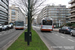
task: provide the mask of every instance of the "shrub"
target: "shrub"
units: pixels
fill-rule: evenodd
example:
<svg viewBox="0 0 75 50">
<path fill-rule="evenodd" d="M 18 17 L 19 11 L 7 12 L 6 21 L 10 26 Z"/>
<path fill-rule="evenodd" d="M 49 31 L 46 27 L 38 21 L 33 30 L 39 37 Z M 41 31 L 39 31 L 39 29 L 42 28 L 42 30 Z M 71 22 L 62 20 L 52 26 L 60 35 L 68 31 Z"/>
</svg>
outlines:
<svg viewBox="0 0 75 50">
<path fill-rule="evenodd" d="M 66 23 L 67 26 L 72 26 L 72 23 Z"/>
<path fill-rule="evenodd" d="M 75 24 L 73 24 L 72 27 L 75 28 Z"/>
</svg>

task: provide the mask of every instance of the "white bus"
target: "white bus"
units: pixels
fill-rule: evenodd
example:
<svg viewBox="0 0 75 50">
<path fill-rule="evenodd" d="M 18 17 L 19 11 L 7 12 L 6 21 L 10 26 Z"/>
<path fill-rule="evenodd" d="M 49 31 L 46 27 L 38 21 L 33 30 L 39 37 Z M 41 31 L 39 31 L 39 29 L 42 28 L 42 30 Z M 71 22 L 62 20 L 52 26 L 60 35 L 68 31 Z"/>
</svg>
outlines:
<svg viewBox="0 0 75 50">
<path fill-rule="evenodd" d="M 53 29 L 53 22 L 52 18 L 45 17 L 47 18 L 43 18 L 41 21 L 41 31 L 52 31 Z"/>
<path fill-rule="evenodd" d="M 15 27 L 16 31 L 18 29 L 24 29 L 24 21 L 15 21 Z"/>
</svg>

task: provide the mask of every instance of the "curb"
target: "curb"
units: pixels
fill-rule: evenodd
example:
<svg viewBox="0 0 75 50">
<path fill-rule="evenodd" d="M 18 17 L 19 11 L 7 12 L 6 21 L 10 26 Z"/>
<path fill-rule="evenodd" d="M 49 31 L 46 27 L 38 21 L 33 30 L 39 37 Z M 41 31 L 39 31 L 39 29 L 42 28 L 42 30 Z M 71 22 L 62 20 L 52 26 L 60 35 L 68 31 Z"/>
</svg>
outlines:
<svg viewBox="0 0 75 50">
<path fill-rule="evenodd" d="M 19 34 L 14 38 L 1 48 L 0 49 L 1 50 L 7 50 L 7 48 L 11 46 L 18 38 L 24 31 Z"/>
<path fill-rule="evenodd" d="M 57 31 L 58 33 L 59 29 L 53 29 L 53 31 Z"/>
<path fill-rule="evenodd" d="M 33 28 L 33 30 L 35 30 L 39 36 L 46 46 L 47 46 L 48 50 L 54 50 L 50 48 L 47 42 L 37 31 Z"/>
</svg>

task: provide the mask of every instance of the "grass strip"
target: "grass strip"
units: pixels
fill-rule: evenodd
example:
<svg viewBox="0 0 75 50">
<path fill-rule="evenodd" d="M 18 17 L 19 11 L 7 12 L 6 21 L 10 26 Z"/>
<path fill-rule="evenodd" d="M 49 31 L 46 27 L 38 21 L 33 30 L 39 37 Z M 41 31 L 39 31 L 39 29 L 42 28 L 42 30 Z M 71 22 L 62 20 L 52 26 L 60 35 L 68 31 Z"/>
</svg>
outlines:
<svg viewBox="0 0 75 50">
<path fill-rule="evenodd" d="M 7 50 L 48 50 L 48 49 L 44 43 L 43 42 L 35 31 L 36 30 L 31 29 L 32 35 L 32 42 L 30 42 L 30 46 L 27 45 L 27 42 L 24 41 L 24 32 L 27 32 L 27 28 L 19 37 Z"/>
</svg>

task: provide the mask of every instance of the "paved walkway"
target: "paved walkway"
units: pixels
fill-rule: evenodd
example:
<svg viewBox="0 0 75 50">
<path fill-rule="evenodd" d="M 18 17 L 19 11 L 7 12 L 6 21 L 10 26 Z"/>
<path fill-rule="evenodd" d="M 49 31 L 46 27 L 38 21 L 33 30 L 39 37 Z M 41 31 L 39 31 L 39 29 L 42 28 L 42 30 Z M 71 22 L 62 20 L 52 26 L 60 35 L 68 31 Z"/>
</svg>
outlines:
<svg viewBox="0 0 75 50">
<path fill-rule="evenodd" d="M 53 31 L 59 31 L 59 29 L 53 29 Z"/>
</svg>

